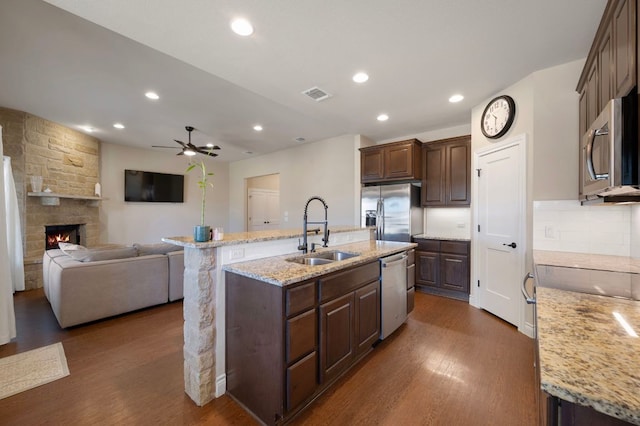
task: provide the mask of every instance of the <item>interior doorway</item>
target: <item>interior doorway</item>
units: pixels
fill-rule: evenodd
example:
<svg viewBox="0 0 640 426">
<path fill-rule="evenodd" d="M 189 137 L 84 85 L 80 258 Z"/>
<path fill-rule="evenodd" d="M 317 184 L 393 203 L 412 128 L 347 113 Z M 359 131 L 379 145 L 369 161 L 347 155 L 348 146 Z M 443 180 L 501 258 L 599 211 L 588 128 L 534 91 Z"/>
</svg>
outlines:
<svg viewBox="0 0 640 426">
<path fill-rule="evenodd" d="M 250 232 L 255 231 L 278 229 L 280 228 L 280 178 L 279 174 L 272 174 L 269 175 L 247 178 L 246 211 L 245 229 Z"/>
<path fill-rule="evenodd" d="M 475 244 L 477 278 L 476 282 L 477 300 L 479 306 L 521 329 L 524 319 L 524 302 L 519 290 L 520 280 L 523 275 L 527 243 L 526 238 L 526 175 L 526 137 L 522 135 L 507 142 L 476 152 L 477 185 L 476 220 L 477 226 Z"/>
</svg>

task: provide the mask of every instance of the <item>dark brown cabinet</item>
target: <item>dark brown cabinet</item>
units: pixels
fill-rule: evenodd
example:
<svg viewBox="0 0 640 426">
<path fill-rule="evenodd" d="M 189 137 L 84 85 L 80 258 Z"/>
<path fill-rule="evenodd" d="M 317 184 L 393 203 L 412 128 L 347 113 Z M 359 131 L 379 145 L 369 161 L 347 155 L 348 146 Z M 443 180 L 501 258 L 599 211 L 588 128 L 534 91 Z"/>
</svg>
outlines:
<svg viewBox="0 0 640 426">
<path fill-rule="evenodd" d="M 415 282 L 418 289 L 425 292 L 468 301 L 470 280 L 469 269 L 470 245 L 469 241 L 458 241 L 423 239 L 414 239 L 418 244 L 416 256 Z"/>
<path fill-rule="evenodd" d="M 626 96 L 636 86 L 637 10 L 636 0 L 609 0 L 604 12 L 578 83 L 576 90 L 580 94 L 579 103 L 579 137 L 582 138 L 589 126 L 604 108 L 610 99 Z"/>
<path fill-rule="evenodd" d="M 459 206 L 468 206 L 470 202 L 470 166 L 471 158 L 470 135 L 423 144 L 422 152 L 424 173 L 422 187 L 422 205 L 426 207 Z"/>
<path fill-rule="evenodd" d="M 420 151 L 422 144 L 419 140 L 415 139 L 410 140 L 402 141 L 368 147 L 360 149 L 361 153 L 361 183 L 367 183 L 388 182 L 410 180 L 422 180 L 422 168 L 420 156 Z"/>
<path fill-rule="evenodd" d="M 371 351 L 380 334 L 380 303 L 379 262 L 376 261 L 326 275 L 313 280 L 285 287 L 281 287 L 229 272 L 226 273 L 226 330 L 227 392 L 266 424 L 281 423 L 294 415 L 325 390 L 344 372 Z"/>
<path fill-rule="evenodd" d="M 355 354 L 354 330 L 355 312 L 354 294 L 350 293 L 320 306 L 321 328 L 321 341 L 320 345 L 321 363 L 321 382 L 323 383 L 335 377 L 350 365 Z"/>
</svg>

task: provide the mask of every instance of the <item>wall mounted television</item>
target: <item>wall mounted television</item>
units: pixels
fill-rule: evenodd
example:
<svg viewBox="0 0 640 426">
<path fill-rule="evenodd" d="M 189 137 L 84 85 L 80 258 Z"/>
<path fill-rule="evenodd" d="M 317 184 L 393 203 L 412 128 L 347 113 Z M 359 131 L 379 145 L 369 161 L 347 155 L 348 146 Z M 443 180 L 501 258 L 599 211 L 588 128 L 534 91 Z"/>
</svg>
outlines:
<svg viewBox="0 0 640 426">
<path fill-rule="evenodd" d="M 124 190 L 125 194 L 125 201 L 130 202 L 159 202 L 180 203 L 184 202 L 184 175 L 169 174 L 125 169 L 125 186 Z"/>
</svg>

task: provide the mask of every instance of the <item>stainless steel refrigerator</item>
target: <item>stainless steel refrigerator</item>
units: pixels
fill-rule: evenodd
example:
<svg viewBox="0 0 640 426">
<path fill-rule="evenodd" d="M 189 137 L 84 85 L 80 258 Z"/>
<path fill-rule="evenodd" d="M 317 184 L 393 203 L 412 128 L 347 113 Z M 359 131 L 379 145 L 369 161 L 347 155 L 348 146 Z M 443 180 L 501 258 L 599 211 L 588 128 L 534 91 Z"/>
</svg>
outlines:
<svg viewBox="0 0 640 426">
<path fill-rule="evenodd" d="M 412 235 L 423 234 L 423 214 L 420 202 L 420 187 L 408 183 L 399 184 L 372 186 L 363 186 L 361 190 L 361 226 L 376 226 L 376 238 L 380 240 L 410 242 Z"/>
</svg>

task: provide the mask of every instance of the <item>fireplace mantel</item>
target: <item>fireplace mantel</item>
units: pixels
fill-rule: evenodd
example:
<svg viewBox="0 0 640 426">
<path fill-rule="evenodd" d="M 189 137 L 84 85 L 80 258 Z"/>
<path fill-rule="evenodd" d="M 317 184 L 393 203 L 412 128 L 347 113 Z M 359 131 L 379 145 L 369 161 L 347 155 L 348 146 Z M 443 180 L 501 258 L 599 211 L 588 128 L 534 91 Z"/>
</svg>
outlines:
<svg viewBox="0 0 640 426">
<path fill-rule="evenodd" d="M 58 206 L 60 203 L 60 199 L 69 199 L 84 200 L 89 201 L 89 205 L 94 207 L 98 206 L 98 202 L 107 199 L 102 197 L 92 196 L 78 195 L 74 195 L 62 194 L 50 192 L 28 192 L 28 196 L 35 197 L 40 197 L 41 204 L 44 206 Z"/>
</svg>

